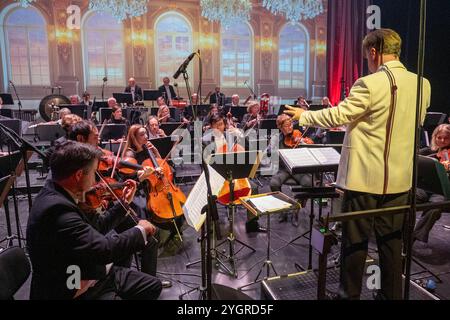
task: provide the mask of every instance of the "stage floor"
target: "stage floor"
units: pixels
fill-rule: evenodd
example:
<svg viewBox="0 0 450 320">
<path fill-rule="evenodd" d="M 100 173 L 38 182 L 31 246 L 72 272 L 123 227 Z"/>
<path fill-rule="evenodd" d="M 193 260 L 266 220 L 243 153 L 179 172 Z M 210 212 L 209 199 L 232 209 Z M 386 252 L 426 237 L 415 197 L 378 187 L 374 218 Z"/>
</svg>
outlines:
<svg viewBox="0 0 450 320">
<path fill-rule="evenodd" d="M 186 264 L 194 262 L 200 258 L 200 245 L 197 241 L 198 234 L 188 225 L 183 232 L 183 241 L 175 240 L 169 242 L 165 247 L 160 249 L 158 261 L 158 277 L 171 280 L 174 286 L 163 290 L 160 299 L 179 299 L 180 295 L 201 284 L 201 274 L 200 263 L 186 269 Z M 308 239 L 302 238 L 288 245 L 290 241 L 307 230 L 309 222 L 309 210 L 310 206 L 308 201 L 307 207 L 300 212 L 298 228 L 290 222 L 278 223 L 278 216 L 272 216 L 272 222 L 271 259 L 278 275 L 285 275 L 299 272 L 298 266 L 308 267 Z M 236 264 L 238 273 L 237 278 L 226 273 L 223 268 L 213 268 L 213 282 L 234 288 L 242 286 L 255 280 L 258 273 L 266 256 L 267 242 L 267 233 L 246 233 L 245 229 L 246 213 L 243 209 L 239 209 L 235 216 L 235 236 L 257 250 L 253 253 L 247 248 L 242 249 L 237 256 Z M 419 262 L 441 277 L 443 283 L 437 283 L 436 295 L 442 299 L 450 299 L 450 247 L 448 243 L 450 236 L 450 215 L 444 213 L 430 234 L 429 250 L 415 250 L 415 256 Z M 25 196 L 21 194 L 19 204 L 21 231 L 25 233 L 28 216 L 28 204 Z M 243 292 L 254 299 L 261 299 L 262 295 L 261 284 L 259 283 L 246 288 Z M 228 227 L 228 221 L 225 209 L 219 206 L 219 212 L 222 234 L 225 235 Z M 2 207 L 0 211 L 0 239 L 4 238 L 6 234 L 5 214 Z M 17 299 L 28 299 L 30 278 L 16 296 Z M 258 192 L 269 192 L 269 179 L 262 178 L 263 187 Z M 183 297 L 187 300 L 196 300 L 200 294 L 195 291 Z M 40 175 L 32 171 L 31 178 L 32 184 L 42 184 L 43 182 L 35 179 Z M 412 277 L 415 278 L 433 279 L 429 273 L 422 273 Z M 12 201 L 10 207 L 14 234 L 16 229 Z M 376 246 L 371 243 L 370 255 L 376 259 Z M 413 272 L 424 271 L 417 264 L 413 263 Z M 318 255 L 313 253 L 313 268 L 317 266 Z M 181 187 L 187 193 L 193 185 L 186 185 Z M 262 226 L 266 226 L 266 217 L 259 219 Z M 331 253 L 330 258 L 330 267 L 334 264 Z M 335 246 L 332 253 L 337 253 L 339 247 Z M 19 182 L 19 186 L 25 184 L 22 177 Z M 219 248 L 227 251 L 228 246 L 224 245 Z M 328 212 L 331 206 L 327 206 L 324 211 Z M 282 190 L 289 194 L 288 188 Z M 236 251 L 241 247 L 236 244 Z M 262 276 L 267 272 L 264 270 Z"/>
</svg>

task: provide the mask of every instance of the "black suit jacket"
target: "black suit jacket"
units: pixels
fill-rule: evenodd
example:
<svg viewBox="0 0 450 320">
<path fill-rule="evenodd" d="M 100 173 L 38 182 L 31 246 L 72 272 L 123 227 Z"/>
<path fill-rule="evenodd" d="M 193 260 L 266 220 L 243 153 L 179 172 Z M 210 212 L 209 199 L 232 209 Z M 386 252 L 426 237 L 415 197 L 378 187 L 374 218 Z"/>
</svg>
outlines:
<svg viewBox="0 0 450 320">
<path fill-rule="evenodd" d="M 135 97 L 134 101 L 141 101 L 143 99 L 143 95 L 142 88 L 137 85 L 135 85 Z M 127 86 L 124 92 L 127 93 L 131 93 L 131 87 L 129 86 Z"/>
<path fill-rule="evenodd" d="M 210 104 L 217 103 L 219 107 L 220 106 L 223 106 L 225 103 L 225 96 L 224 94 L 220 92 L 217 94 L 214 92 L 210 97 Z"/>
<path fill-rule="evenodd" d="M 158 89 L 160 93 L 160 96 L 165 96 L 166 104 L 169 104 L 168 97 L 166 93 L 166 91 L 164 85 L 163 85 L 158 88 Z M 169 85 L 169 90 L 171 94 L 172 98 L 173 99 L 177 98 L 177 96 L 175 92 L 174 87 L 171 85 Z"/>
<path fill-rule="evenodd" d="M 49 179 L 36 197 L 28 219 L 27 232 L 27 243 L 29 254 L 33 269 L 30 294 L 30 299 L 71 299 L 76 294 L 76 289 L 69 290 L 66 283 L 69 276 L 66 269 L 72 265 L 80 266 L 81 280 L 99 280 L 106 276 L 106 264 L 122 261 L 126 257 L 144 248 L 145 242 L 141 232 L 138 228 L 131 228 L 119 234 L 107 233 L 125 220 L 125 210 L 118 205 L 114 206 L 103 215 L 86 215 L 81 211 L 68 193 L 61 187 Z"/>
</svg>

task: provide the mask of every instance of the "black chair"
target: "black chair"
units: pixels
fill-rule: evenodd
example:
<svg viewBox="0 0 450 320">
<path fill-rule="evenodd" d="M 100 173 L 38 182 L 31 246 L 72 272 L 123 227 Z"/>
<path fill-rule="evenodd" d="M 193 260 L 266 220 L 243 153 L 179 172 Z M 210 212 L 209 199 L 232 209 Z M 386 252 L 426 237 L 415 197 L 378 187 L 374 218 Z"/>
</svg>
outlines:
<svg viewBox="0 0 450 320">
<path fill-rule="evenodd" d="M 22 286 L 29 277 L 31 270 L 30 263 L 22 248 L 18 247 L 10 247 L 0 252 L 0 300 L 14 300 L 14 295 Z"/>
</svg>

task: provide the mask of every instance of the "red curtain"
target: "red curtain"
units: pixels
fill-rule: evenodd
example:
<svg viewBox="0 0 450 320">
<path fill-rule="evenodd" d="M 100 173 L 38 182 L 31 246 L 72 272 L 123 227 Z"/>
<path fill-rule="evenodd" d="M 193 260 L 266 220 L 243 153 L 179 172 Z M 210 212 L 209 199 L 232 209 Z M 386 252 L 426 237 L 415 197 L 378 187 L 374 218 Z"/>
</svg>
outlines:
<svg viewBox="0 0 450 320">
<path fill-rule="evenodd" d="M 371 0 L 328 0 L 328 29 L 327 52 L 328 86 L 328 94 L 332 104 L 335 105 L 344 98 L 344 92 L 346 95 L 353 84 L 363 74 L 363 62 L 362 41 L 367 33 L 366 24 L 366 13 L 367 7 L 371 4 Z"/>
</svg>

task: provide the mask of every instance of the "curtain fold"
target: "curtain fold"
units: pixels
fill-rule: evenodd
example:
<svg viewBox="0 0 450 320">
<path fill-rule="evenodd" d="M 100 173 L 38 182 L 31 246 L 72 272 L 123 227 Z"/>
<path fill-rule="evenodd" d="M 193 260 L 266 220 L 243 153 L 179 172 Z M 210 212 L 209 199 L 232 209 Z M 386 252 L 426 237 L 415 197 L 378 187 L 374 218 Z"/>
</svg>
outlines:
<svg viewBox="0 0 450 320">
<path fill-rule="evenodd" d="M 371 4 L 372 0 L 328 0 L 328 28 L 327 51 L 327 69 L 328 95 L 331 102 L 335 105 L 340 101 L 344 99 L 352 85 L 363 74 L 363 62 L 362 41 L 367 33 L 366 24 L 366 13 L 367 7 Z"/>
</svg>

